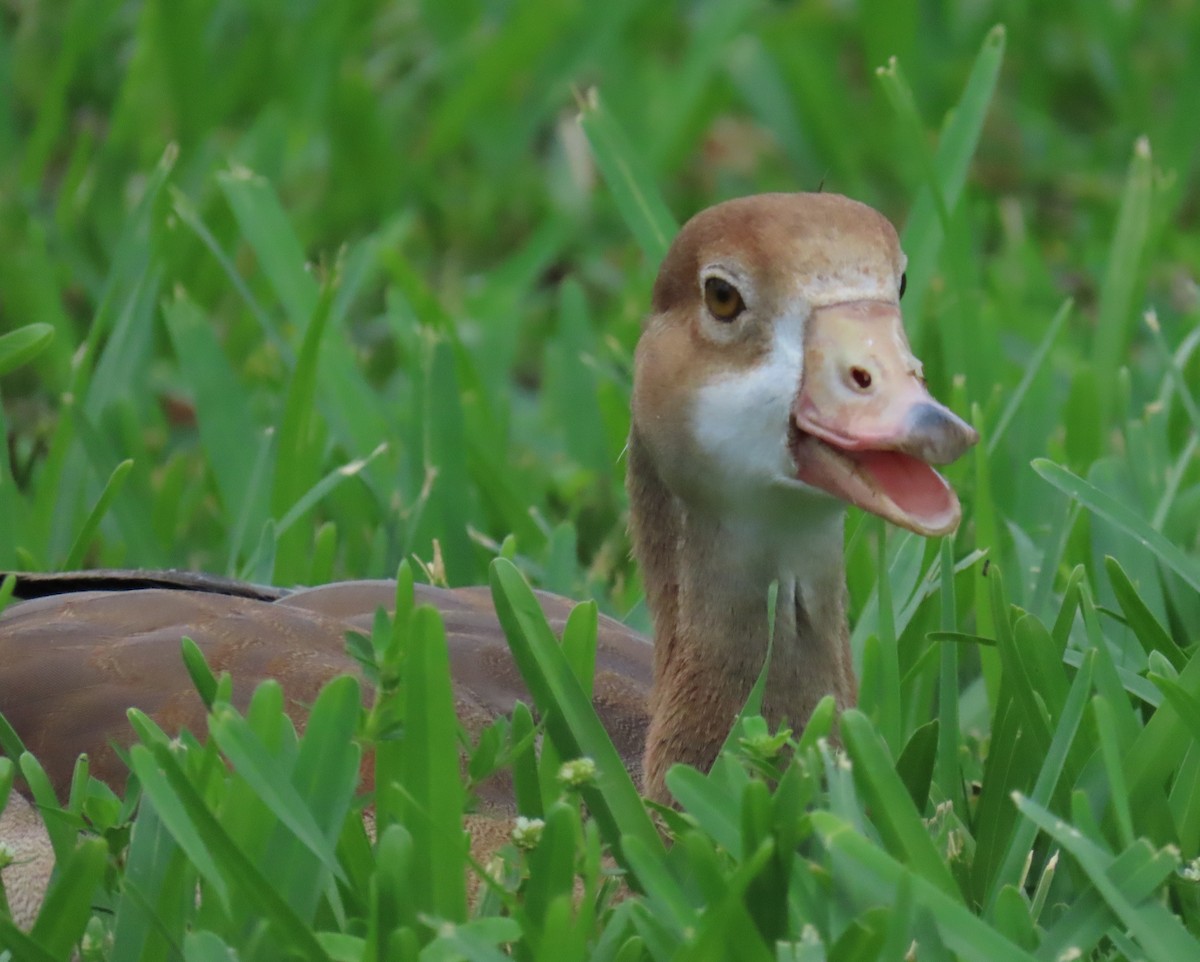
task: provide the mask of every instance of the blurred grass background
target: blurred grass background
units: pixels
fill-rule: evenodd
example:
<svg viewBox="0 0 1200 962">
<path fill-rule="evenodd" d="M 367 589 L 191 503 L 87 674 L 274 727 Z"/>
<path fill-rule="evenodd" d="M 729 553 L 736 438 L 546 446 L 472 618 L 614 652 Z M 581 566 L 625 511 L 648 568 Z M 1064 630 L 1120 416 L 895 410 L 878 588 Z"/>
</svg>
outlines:
<svg viewBox="0 0 1200 962">
<path fill-rule="evenodd" d="M 876 205 L 901 227 L 910 260 L 905 319 L 933 391 L 975 422 L 984 437 L 976 455 L 949 470 L 964 499 L 965 523 L 951 545 L 928 544 L 850 515 L 848 565 L 864 708 L 896 757 L 940 706 L 939 785 L 950 797 L 961 721 L 963 775 L 980 777 L 990 738 L 1016 742 L 997 705 L 1049 711 L 1045 749 L 1088 645 L 1106 644 L 1119 682 L 1147 717 L 1163 698 L 1148 680 L 1181 670 L 1200 623 L 1198 410 L 1200 9 L 1194 2 L 826 2 L 587 3 L 582 0 L 290 3 L 279 0 L 77 0 L 9 6 L 0 19 L 0 333 L 51 341 L 0 363 L 0 567 L 181 566 L 288 584 L 393 575 L 401 558 L 418 558 L 427 578 L 456 585 L 481 581 L 499 551 L 541 586 L 582 598 L 644 627 L 640 580 L 628 557 L 622 477 L 632 353 L 661 250 L 674 223 L 719 199 L 760 190 L 835 190 Z M 1016 670 L 1050 670 L 1038 654 L 1023 668 L 978 639 L 1010 643 L 1009 603 L 1041 620 L 1015 643 L 1059 643 L 1054 682 L 1026 674 L 1026 688 L 1003 688 Z M 988 782 L 975 835 L 1007 840 L 1017 821 L 1009 790 L 1031 790 L 1039 758 L 1021 775 Z M 1152 805 L 1136 830 L 1200 856 L 1191 790 L 1179 789 L 1174 829 Z M 1200 770 L 1187 739 L 1164 765 L 1188 786 Z M 995 892 L 1003 843 L 965 889 Z M 1117 755 L 1131 751 L 1135 735 L 1118 728 Z M 958 682 L 962 718 L 946 708 Z M 930 643 L 932 630 L 968 645 Z"/>
<path fill-rule="evenodd" d="M 1169 345 L 1180 343 L 1196 318 L 1197 143 L 1190 92 L 1200 88 L 1197 17 L 1190 3 L 1041 7 L 1023 3 L 697 4 L 474 3 L 104 3 L 32 4 L 5 15 L 0 104 L 0 330 L 45 321 L 57 334 L 47 352 L 3 382 L 8 450 L 0 499 L 0 565 L 173 565 L 238 572 L 286 583 L 388 573 L 410 553 L 432 563 L 434 536 L 450 583 L 479 581 L 496 544 L 511 534 L 528 571 L 551 588 L 600 597 L 622 612 L 639 596 L 623 533 L 620 482 L 631 354 L 656 264 L 639 251 L 598 174 L 576 120 L 578 100 L 594 89 L 676 221 L 720 198 L 761 190 L 827 189 L 872 202 L 903 226 L 919 201 L 937 139 L 989 28 L 1005 23 L 1008 49 L 963 187 L 943 226 L 925 198 L 906 300 L 908 323 L 937 393 L 980 408 L 989 434 L 1065 297 L 1076 303 L 989 461 L 997 537 L 1035 538 L 1059 509 L 1027 461 L 1047 451 L 1080 471 L 1121 450 L 1112 433 L 1156 395 L 1162 365 L 1140 325 L 1141 308 L 1154 304 Z M 371 456 L 381 442 L 388 447 L 281 531 L 283 519 L 329 471 Z M 72 555 L 80 529 L 117 463 L 134 462 L 93 538 Z M 897 111 L 885 67 L 894 55 L 915 114 Z M 1184 485 L 1185 531 L 1194 540 L 1197 496 Z M 1131 218 L 1127 250 L 1113 249 L 1119 217 Z M 1136 138 L 1145 134 L 1151 153 L 1131 161 Z"/>
</svg>

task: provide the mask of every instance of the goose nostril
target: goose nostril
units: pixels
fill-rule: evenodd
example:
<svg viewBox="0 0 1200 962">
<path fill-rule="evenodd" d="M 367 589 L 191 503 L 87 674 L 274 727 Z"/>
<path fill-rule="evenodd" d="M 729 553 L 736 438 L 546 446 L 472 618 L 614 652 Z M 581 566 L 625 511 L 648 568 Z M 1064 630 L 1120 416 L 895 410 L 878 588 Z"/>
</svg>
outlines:
<svg viewBox="0 0 1200 962">
<path fill-rule="evenodd" d="M 872 379 L 871 375 L 866 369 L 856 366 L 851 368 L 850 374 L 857 387 L 864 390 L 870 387 L 872 383 Z"/>
</svg>

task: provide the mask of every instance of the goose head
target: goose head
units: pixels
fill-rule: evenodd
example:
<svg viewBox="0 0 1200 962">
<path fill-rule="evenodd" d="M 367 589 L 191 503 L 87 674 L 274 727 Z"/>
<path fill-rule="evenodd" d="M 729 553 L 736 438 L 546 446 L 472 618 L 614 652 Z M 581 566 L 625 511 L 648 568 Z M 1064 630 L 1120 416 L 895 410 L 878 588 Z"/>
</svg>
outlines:
<svg viewBox="0 0 1200 962">
<path fill-rule="evenodd" d="M 744 515 L 764 514 L 786 526 L 802 518 L 838 513 L 849 502 L 921 535 L 941 535 L 954 531 L 962 514 L 957 495 L 933 466 L 953 461 L 979 439 L 975 430 L 928 394 L 922 372 L 905 336 L 900 307 L 906 261 L 890 221 L 864 204 L 833 194 L 766 194 L 729 201 L 703 211 L 686 223 L 664 260 L 653 291 L 652 312 L 637 350 L 632 419 L 662 481 L 689 511 Z"/>
</svg>

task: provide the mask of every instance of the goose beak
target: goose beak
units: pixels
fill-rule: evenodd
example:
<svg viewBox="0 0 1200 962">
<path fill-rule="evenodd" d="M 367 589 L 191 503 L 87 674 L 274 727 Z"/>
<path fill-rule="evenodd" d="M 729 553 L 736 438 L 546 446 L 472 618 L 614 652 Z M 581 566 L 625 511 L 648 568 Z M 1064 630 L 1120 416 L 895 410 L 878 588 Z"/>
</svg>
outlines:
<svg viewBox="0 0 1200 962">
<path fill-rule="evenodd" d="M 920 364 L 909 349 L 897 304 L 879 301 L 854 301 L 815 309 L 807 323 L 800 388 L 793 404 L 789 440 L 797 479 L 880 516 L 901 527 L 929 537 L 954 532 L 961 518 L 961 507 L 953 489 L 931 465 L 952 462 L 978 441 L 978 432 L 931 396 L 925 387 Z"/>
</svg>

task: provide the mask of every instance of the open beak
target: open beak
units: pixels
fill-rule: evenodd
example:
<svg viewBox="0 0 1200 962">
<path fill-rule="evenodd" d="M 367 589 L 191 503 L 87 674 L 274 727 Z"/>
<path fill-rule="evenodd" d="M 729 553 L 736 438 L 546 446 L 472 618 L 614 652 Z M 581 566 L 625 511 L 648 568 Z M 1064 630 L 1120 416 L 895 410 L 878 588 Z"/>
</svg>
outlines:
<svg viewBox="0 0 1200 962">
<path fill-rule="evenodd" d="M 906 342 L 898 305 L 876 301 L 856 301 L 815 309 L 806 328 L 804 363 L 799 391 L 793 404 L 789 442 L 798 479 L 921 535 L 932 536 L 953 532 L 961 519 L 961 507 L 954 490 L 930 464 L 949 464 L 979 440 L 977 431 L 933 398 L 925 388 L 920 366 Z"/>
</svg>

